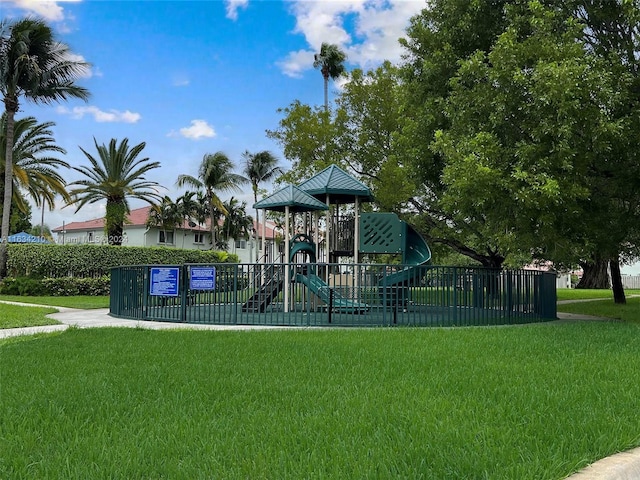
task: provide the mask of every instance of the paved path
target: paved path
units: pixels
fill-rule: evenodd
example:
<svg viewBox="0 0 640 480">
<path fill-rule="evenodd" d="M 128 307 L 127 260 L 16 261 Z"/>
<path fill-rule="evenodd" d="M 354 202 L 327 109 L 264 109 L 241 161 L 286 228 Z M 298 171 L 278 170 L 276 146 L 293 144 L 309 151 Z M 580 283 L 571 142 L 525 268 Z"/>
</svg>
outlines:
<svg viewBox="0 0 640 480">
<path fill-rule="evenodd" d="M 0 302 L 23 306 L 55 308 L 60 311 L 47 315 L 61 324 L 33 327 L 28 327 L 8 329 L 0 329 L 0 338 L 4 338 L 22 335 L 53 332 L 65 330 L 71 326 L 79 328 L 114 327 L 142 328 L 153 329 L 169 329 L 234 330 L 281 329 L 288 327 L 276 326 L 250 325 L 211 325 L 145 321 L 116 318 L 109 315 L 109 309 L 93 309 L 87 310 L 62 307 L 30 304 L 18 302 L 0 301 Z"/>
</svg>

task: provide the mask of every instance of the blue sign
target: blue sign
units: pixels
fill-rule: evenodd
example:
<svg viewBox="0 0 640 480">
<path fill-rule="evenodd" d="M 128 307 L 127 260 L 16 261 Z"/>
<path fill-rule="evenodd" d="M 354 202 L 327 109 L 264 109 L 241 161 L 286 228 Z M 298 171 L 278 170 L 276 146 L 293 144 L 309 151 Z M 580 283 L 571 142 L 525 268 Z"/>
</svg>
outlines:
<svg viewBox="0 0 640 480">
<path fill-rule="evenodd" d="M 212 266 L 200 267 L 192 266 L 190 269 L 190 290 L 215 290 L 215 283 L 216 269 Z"/>
<path fill-rule="evenodd" d="M 179 273 L 180 267 L 152 267 L 150 270 L 150 295 L 155 296 L 178 296 Z"/>
</svg>

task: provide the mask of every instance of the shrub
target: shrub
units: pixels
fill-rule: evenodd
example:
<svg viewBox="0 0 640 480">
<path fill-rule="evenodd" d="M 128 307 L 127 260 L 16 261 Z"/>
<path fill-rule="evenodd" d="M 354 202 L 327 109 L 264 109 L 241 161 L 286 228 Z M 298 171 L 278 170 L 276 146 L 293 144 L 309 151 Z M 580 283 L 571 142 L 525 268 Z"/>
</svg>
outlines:
<svg viewBox="0 0 640 480">
<path fill-rule="evenodd" d="M 40 279 L 27 277 L 20 277 L 16 278 L 6 277 L 0 284 L 0 294 L 27 296 L 32 296 L 45 295 L 46 293 L 45 289 Z"/>
<path fill-rule="evenodd" d="M 110 294 L 110 281 L 108 275 L 95 278 L 62 277 L 60 278 L 44 278 L 41 282 L 48 295 L 55 296 L 71 296 L 75 295 L 98 296 L 105 296 Z"/>
<path fill-rule="evenodd" d="M 0 282 L 0 294 L 10 295 L 33 296 L 49 295 L 50 296 L 73 296 L 77 295 L 96 296 L 105 296 L 110 294 L 110 281 L 108 275 L 95 278 L 64 277 L 56 278 L 44 278 L 44 279 L 25 277 L 21 277 L 15 278 L 7 277 Z"/>
<path fill-rule="evenodd" d="M 52 278 L 69 277 L 100 277 L 109 274 L 112 267 L 127 265 L 156 264 L 167 264 L 178 265 L 186 263 L 237 263 L 239 258 L 226 252 L 190 250 L 161 247 L 135 247 L 100 245 L 9 244 L 8 249 L 8 274 L 13 277 L 48 277 Z"/>
</svg>

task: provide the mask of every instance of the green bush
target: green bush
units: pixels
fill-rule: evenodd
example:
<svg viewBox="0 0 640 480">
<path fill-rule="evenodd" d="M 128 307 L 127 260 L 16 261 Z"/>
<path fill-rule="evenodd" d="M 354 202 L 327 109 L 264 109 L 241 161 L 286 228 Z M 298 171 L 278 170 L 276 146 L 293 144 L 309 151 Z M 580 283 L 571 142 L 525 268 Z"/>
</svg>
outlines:
<svg viewBox="0 0 640 480">
<path fill-rule="evenodd" d="M 77 295 L 94 296 L 105 296 L 110 294 L 110 281 L 108 276 L 102 276 L 97 278 L 80 278 L 76 277 L 56 278 L 46 278 L 41 281 L 48 295 L 55 296 L 73 296 Z"/>
<path fill-rule="evenodd" d="M 108 275 L 95 278 L 66 277 L 37 279 L 39 278 L 20 277 L 16 278 L 7 277 L 0 282 L 0 294 L 7 295 L 36 296 L 74 296 L 78 295 L 93 296 L 105 296 L 110 294 L 110 281 Z"/>
<path fill-rule="evenodd" d="M 27 277 L 22 277 L 14 278 L 6 277 L 0 284 L 0 294 L 10 295 L 33 296 L 45 295 L 47 292 L 40 279 Z"/>
<path fill-rule="evenodd" d="M 226 252 L 190 250 L 161 247 L 135 247 L 100 245 L 9 244 L 8 249 L 8 274 L 12 277 L 47 277 L 51 278 L 70 277 L 101 277 L 109 274 L 112 267 L 128 265 L 159 264 L 179 265 L 186 263 L 237 263 L 239 258 Z"/>
</svg>

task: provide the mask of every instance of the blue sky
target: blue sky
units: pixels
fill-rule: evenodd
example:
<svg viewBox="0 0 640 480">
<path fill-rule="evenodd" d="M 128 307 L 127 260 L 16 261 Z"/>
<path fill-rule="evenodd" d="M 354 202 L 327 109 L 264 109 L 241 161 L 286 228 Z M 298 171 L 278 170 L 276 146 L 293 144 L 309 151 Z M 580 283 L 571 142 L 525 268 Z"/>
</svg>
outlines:
<svg viewBox="0 0 640 480">
<path fill-rule="evenodd" d="M 189 1 L 171 0 L 114 1 L 106 0 L 0 0 L 0 18 L 17 18 L 32 15 L 44 18 L 73 52 L 92 65 L 86 77 L 79 82 L 93 93 L 89 102 L 71 101 L 54 106 L 35 106 L 24 101 L 17 117 L 33 115 L 40 121 L 55 121 L 54 134 L 59 145 L 67 150 L 66 160 L 73 165 L 88 164 L 79 147 L 94 153 L 93 138 L 101 143 L 128 138 L 131 145 L 146 141 L 145 156 L 163 165 L 148 177 L 166 187 L 162 192 L 174 199 L 185 191 L 174 186 L 177 175 L 185 173 L 195 175 L 203 154 L 224 151 L 240 168 L 243 151 L 270 150 L 280 158 L 283 167 L 289 167 L 278 145 L 266 137 L 265 130 L 277 128 L 281 115 L 276 112 L 296 100 L 313 105 L 323 104 L 323 82 L 320 72 L 312 68 L 313 56 L 324 42 L 338 44 L 348 55 L 347 69 L 377 67 L 384 59 L 399 63 L 403 51 L 398 42 L 405 32 L 411 17 L 426 7 L 426 0 L 287 0 L 201 0 Z M 45 213 L 45 221 L 51 228 L 73 221 L 81 221 L 104 216 L 104 203 L 84 206 L 77 214 L 72 206 Z M 248 187 L 245 192 L 232 194 L 247 202 L 250 212 L 253 199 Z M 623 268 L 626 273 L 640 274 L 639 265 Z M 39 224 L 40 212 L 34 208 L 31 223 Z M 80 177 L 74 172 L 66 172 L 66 177 L 70 182 Z M 339 86 L 330 84 L 330 98 Z M 145 204 L 132 202 L 132 209 Z"/>
<path fill-rule="evenodd" d="M 426 6 L 425 0 L 292 1 L 232 0 L 168 1 L 91 1 L 2 0 L 1 18 L 19 18 L 29 15 L 43 17 L 73 52 L 93 66 L 79 82 L 93 94 L 87 103 L 75 100 L 52 106 L 35 106 L 23 100 L 18 117 L 33 115 L 40 121 L 55 121 L 54 134 L 59 145 L 67 150 L 66 160 L 73 165 L 88 164 L 79 147 L 95 153 L 94 138 L 101 144 L 110 140 L 128 138 L 131 145 L 146 141 L 145 155 L 163 165 L 148 176 L 166 188 L 163 192 L 175 199 L 184 191 L 175 187 L 176 176 L 185 173 L 195 175 L 203 154 L 223 151 L 241 168 L 242 152 L 269 150 L 278 156 L 285 169 L 289 167 L 278 145 L 266 137 L 265 130 L 277 128 L 281 116 L 276 109 L 286 107 L 295 100 L 314 105 L 323 104 L 323 81 L 320 72 L 312 68 L 313 56 L 324 42 L 339 44 L 348 55 L 347 68 L 374 68 L 386 59 L 397 62 L 403 52 L 397 41 L 404 33 L 410 18 Z M 45 222 L 53 228 L 69 222 L 101 217 L 104 213 L 104 203 L 85 206 L 76 214 L 74 206 L 45 213 Z M 252 205 L 252 196 L 248 187 L 244 193 L 234 195 Z M 64 174 L 69 182 L 81 177 L 74 171 Z M 40 212 L 34 209 L 32 223 L 39 224 Z M 338 86 L 331 84 L 330 97 L 334 95 Z M 133 209 L 145 203 L 131 203 Z"/>
</svg>

